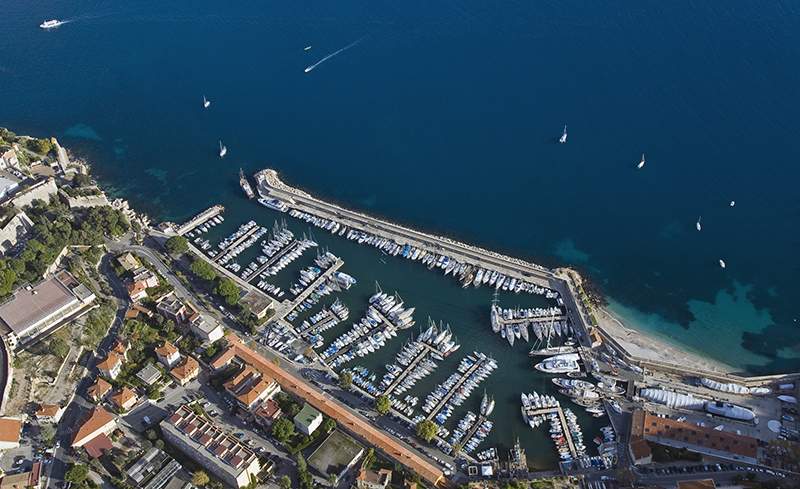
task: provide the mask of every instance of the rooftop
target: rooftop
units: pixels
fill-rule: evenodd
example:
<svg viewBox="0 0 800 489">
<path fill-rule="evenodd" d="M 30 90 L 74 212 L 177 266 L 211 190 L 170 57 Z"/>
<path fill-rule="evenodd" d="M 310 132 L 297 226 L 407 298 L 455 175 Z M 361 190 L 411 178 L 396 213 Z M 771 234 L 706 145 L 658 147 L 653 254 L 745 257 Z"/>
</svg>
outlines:
<svg viewBox="0 0 800 489">
<path fill-rule="evenodd" d="M 184 379 L 193 375 L 199 368 L 199 363 L 193 358 L 187 355 L 183 360 L 174 367 L 169 373 L 174 377 L 180 381 Z"/>
<path fill-rule="evenodd" d="M 353 439 L 338 430 L 334 430 L 325 440 L 308 458 L 308 462 L 326 475 L 335 474 L 338 476 L 364 452 L 364 448 Z"/>
<path fill-rule="evenodd" d="M 56 405 L 40 405 L 35 414 L 36 416 L 49 417 L 55 417 L 60 409 L 60 406 Z"/>
<path fill-rule="evenodd" d="M 0 319 L 15 333 L 19 335 L 32 326 L 67 306 L 76 300 L 75 296 L 57 277 L 51 277 L 30 290 L 23 289 L 14 294 L 13 298 L 0 308 Z"/>
<path fill-rule="evenodd" d="M 77 429 L 73 428 L 71 441 L 73 445 L 84 443 L 87 438 L 105 426 L 114 421 L 114 417 L 103 408 L 98 406 L 86 411 L 76 423 Z"/>
<path fill-rule="evenodd" d="M 90 397 L 99 398 L 105 395 L 111 388 L 111 384 L 101 378 L 98 377 L 93 385 L 88 388 L 87 393 Z"/>
<path fill-rule="evenodd" d="M 179 351 L 178 348 L 173 345 L 169 342 L 165 341 L 163 345 L 155 349 L 155 353 L 165 358 L 169 358 L 180 352 Z"/>
<path fill-rule="evenodd" d="M 310 404 L 306 403 L 300 411 L 295 417 L 294 420 L 299 423 L 305 426 L 308 426 L 321 416 L 321 413 L 315 409 Z"/>
<path fill-rule="evenodd" d="M 701 479 L 703 480 L 679 481 L 677 483 L 677 489 L 715 489 L 715 482 L 711 479 Z"/>
<path fill-rule="evenodd" d="M 19 441 L 22 422 L 22 419 L 12 418 L 0 418 L 0 442 L 15 443 Z"/>
</svg>

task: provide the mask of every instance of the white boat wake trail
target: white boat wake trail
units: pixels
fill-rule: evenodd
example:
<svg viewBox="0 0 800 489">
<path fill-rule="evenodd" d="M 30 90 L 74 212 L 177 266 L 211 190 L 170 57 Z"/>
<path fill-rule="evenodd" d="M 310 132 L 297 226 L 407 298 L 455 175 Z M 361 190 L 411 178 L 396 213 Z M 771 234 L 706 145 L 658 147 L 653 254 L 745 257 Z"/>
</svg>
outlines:
<svg viewBox="0 0 800 489">
<path fill-rule="evenodd" d="M 309 72 L 325 61 L 352 47 L 356 45 L 371 34 L 367 34 L 349 45 L 342 48 L 337 51 L 326 56 L 316 63 L 306 68 L 304 72 Z"/>
</svg>

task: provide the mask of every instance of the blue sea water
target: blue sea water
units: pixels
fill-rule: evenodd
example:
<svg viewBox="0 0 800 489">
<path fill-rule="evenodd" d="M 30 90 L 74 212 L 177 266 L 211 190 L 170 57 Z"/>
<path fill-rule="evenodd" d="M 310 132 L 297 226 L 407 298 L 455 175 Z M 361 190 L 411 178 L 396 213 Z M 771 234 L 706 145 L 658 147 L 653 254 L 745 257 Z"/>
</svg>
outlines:
<svg viewBox="0 0 800 489">
<path fill-rule="evenodd" d="M 584 272 L 613 301 L 611 308 L 628 326 L 648 331 L 745 371 L 755 373 L 794 370 L 800 365 L 800 334 L 797 306 L 800 293 L 800 201 L 797 135 L 800 131 L 800 18 L 793 2 L 633 2 L 421 1 L 214 2 L 206 0 L 113 1 L 6 0 L 0 20 L 0 124 L 24 135 L 51 136 L 88 158 L 102 183 L 157 219 L 183 220 L 210 204 L 223 203 L 231 212 L 252 212 L 236 184 L 240 166 L 248 175 L 263 167 L 276 168 L 287 181 L 349 206 L 554 266 L 568 264 Z M 45 32 L 37 24 L 54 17 L 70 22 Z M 305 73 L 303 69 L 359 39 L 358 43 Z M 223 161 L 217 156 L 219 140 L 229 148 Z M 569 135 L 566 145 L 557 142 L 566 123 Z M 645 168 L 635 167 L 645 153 Z M 703 231 L 694 230 L 700 215 Z M 204 94 L 212 105 L 202 108 Z"/>
</svg>

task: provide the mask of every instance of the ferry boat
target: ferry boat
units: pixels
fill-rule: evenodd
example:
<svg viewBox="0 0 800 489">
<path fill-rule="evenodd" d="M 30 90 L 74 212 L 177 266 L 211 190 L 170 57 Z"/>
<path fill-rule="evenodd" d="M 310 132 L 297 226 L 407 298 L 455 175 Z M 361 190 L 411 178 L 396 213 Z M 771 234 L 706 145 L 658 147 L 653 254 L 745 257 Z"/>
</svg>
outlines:
<svg viewBox="0 0 800 489">
<path fill-rule="evenodd" d="M 262 205 L 268 208 L 282 212 L 286 212 L 290 209 L 287 204 L 278 199 L 270 198 L 262 198 L 257 201 Z"/>
<path fill-rule="evenodd" d="M 240 185 L 242 189 L 247 195 L 250 199 L 254 197 L 254 193 L 247 179 L 244 174 L 242 169 L 240 167 Z M 221 150 L 221 157 L 223 153 Z M 224 149 L 224 145 L 222 148 Z"/>
<path fill-rule="evenodd" d="M 41 28 L 48 29 L 57 27 L 63 24 L 65 22 L 57 20 L 53 19 L 55 20 L 51 20 L 43 22 L 39 27 Z"/>
</svg>

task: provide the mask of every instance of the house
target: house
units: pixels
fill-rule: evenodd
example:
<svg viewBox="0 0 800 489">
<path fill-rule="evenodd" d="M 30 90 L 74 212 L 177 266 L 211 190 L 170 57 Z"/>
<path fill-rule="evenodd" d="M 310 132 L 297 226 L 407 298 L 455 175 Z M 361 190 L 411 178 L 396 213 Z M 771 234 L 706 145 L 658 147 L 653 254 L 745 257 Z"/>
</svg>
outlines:
<svg viewBox="0 0 800 489">
<path fill-rule="evenodd" d="M 135 393 L 126 387 L 122 387 L 124 388 L 118 389 L 112 394 L 110 398 L 111 403 L 118 408 L 126 411 L 131 409 L 136 403 L 138 399 Z"/>
<path fill-rule="evenodd" d="M 156 356 L 161 363 L 165 365 L 169 370 L 180 362 L 181 358 L 178 348 L 170 343 L 165 341 L 161 347 L 155 349 Z"/>
<path fill-rule="evenodd" d="M 138 260 L 134 257 L 132 253 L 129 252 L 124 254 L 117 258 L 117 260 L 121 267 L 126 271 L 130 271 L 135 270 L 140 267 Z"/>
<path fill-rule="evenodd" d="M 78 420 L 72 430 L 71 445 L 74 448 L 83 446 L 100 436 L 105 437 L 112 432 L 116 427 L 116 423 L 114 417 L 103 408 L 98 406 L 86 411 Z"/>
<path fill-rule="evenodd" d="M 252 478 L 256 477 L 260 470 L 260 463 L 255 453 L 202 416 L 196 414 L 185 404 L 159 424 L 166 442 L 182 452 L 206 470 L 221 479 L 223 483 L 238 488 L 249 485 Z"/>
<path fill-rule="evenodd" d="M 224 336 L 224 330 L 217 320 L 206 314 L 200 313 L 195 313 L 189 318 L 190 328 L 191 332 L 197 337 L 209 342 L 214 342 L 220 339 Z"/>
<path fill-rule="evenodd" d="M 112 387 L 108 382 L 98 377 L 93 385 L 88 388 L 87 394 L 90 399 L 95 402 L 99 402 L 105 398 L 105 397 L 110 391 Z"/>
<path fill-rule="evenodd" d="M 112 343 L 111 347 L 110 352 L 120 356 L 126 361 L 128 361 L 127 352 L 130 348 L 130 341 L 126 339 L 122 339 L 116 338 Z"/>
<path fill-rule="evenodd" d="M 156 275 L 150 270 L 143 267 L 134 270 L 133 281 L 136 282 L 142 282 L 147 288 L 156 287 L 159 285 L 159 281 Z"/>
<path fill-rule="evenodd" d="M 152 364 L 148 364 L 137 373 L 136 376 L 138 378 L 145 384 L 148 386 L 152 386 L 161 379 L 162 375 L 160 371 Z"/>
<path fill-rule="evenodd" d="M 149 318 L 153 316 L 153 311 L 141 305 L 135 304 L 132 307 L 132 309 L 136 310 L 140 313 L 144 315 Z"/>
<path fill-rule="evenodd" d="M 187 317 L 185 305 L 179 300 L 173 291 L 160 299 L 157 304 L 157 311 L 166 318 L 174 321 L 177 323 L 184 323 Z"/>
<path fill-rule="evenodd" d="M 255 421 L 263 427 L 267 427 L 271 425 L 273 420 L 277 418 L 281 413 L 281 408 L 274 400 L 270 399 L 254 410 Z"/>
<path fill-rule="evenodd" d="M 59 422 L 66 408 L 56 405 L 39 405 L 39 408 L 35 412 L 36 419 L 42 422 L 57 423 Z"/>
<path fill-rule="evenodd" d="M 280 387 L 275 380 L 266 377 L 249 365 L 246 365 L 226 383 L 224 385 L 225 389 L 234 397 L 237 399 L 239 405 L 248 411 L 252 408 L 256 406 L 259 401 L 270 398 L 280 391 Z"/>
<path fill-rule="evenodd" d="M 0 489 L 39 489 L 41 485 L 40 477 L 41 473 L 41 462 L 35 462 L 32 467 L 31 471 L 8 475 L 5 475 L 0 482 Z"/>
<path fill-rule="evenodd" d="M 298 414 L 295 416 L 294 421 L 295 425 L 300 432 L 308 436 L 310 436 L 317 427 L 319 427 L 322 421 L 322 414 L 310 405 L 311 404 L 306 403 Z"/>
<path fill-rule="evenodd" d="M 15 151 L 17 143 L 12 144 L 12 148 L 5 152 L 0 156 L 0 168 L 13 167 L 17 167 L 19 162 Z"/>
<path fill-rule="evenodd" d="M 601 346 L 603 342 L 602 338 L 599 332 L 596 328 L 589 326 L 588 330 L 591 348 L 597 348 Z"/>
<path fill-rule="evenodd" d="M 116 379 L 119 374 L 124 363 L 124 358 L 121 356 L 111 352 L 103 357 L 97 367 L 100 374 L 112 379 Z"/>
<path fill-rule="evenodd" d="M 385 489 L 391 480 L 391 471 L 387 469 L 382 469 L 378 471 L 367 470 L 361 469 L 356 478 L 356 487 L 359 489 Z"/>
<path fill-rule="evenodd" d="M 199 363 L 194 358 L 187 356 L 168 373 L 182 386 L 186 385 L 194 379 L 198 377 L 200 370 Z"/>
<path fill-rule="evenodd" d="M 142 300 L 148 297 L 146 290 L 146 286 L 141 282 L 134 282 L 134 283 L 126 285 L 126 289 L 129 296 L 132 302 L 137 302 Z"/>
<path fill-rule="evenodd" d="M 20 431 L 21 431 L 22 421 L 20 418 L 4 417 L 0 419 L 0 450 L 4 450 L 19 447 Z"/>
</svg>

